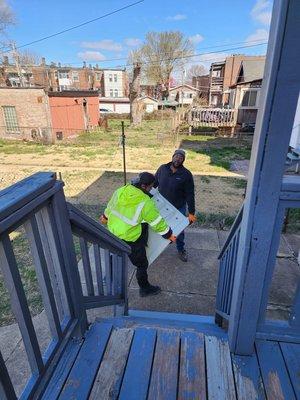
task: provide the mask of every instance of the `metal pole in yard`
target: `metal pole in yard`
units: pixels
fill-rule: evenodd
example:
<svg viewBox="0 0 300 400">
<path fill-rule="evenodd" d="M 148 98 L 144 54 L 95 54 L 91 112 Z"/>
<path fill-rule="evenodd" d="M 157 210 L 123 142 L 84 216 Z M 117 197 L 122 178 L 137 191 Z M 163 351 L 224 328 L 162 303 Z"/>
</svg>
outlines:
<svg viewBox="0 0 300 400">
<path fill-rule="evenodd" d="M 124 185 L 126 185 L 126 166 L 125 149 L 125 140 L 124 125 L 124 121 L 121 121 L 122 133 L 121 140 L 123 151 L 123 165 L 124 181 Z"/>
</svg>

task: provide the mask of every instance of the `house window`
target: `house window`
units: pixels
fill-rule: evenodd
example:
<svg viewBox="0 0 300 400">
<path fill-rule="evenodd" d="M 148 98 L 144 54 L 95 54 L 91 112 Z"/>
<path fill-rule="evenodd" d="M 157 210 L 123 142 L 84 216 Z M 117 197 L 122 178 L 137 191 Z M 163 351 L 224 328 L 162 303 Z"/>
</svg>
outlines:
<svg viewBox="0 0 300 400">
<path fill-rule="evenodd" d="M 244 91 L 242 101 L 242 107 L 254 107 L 256 106 L 257 94 L 257 90 L 246 90 L 248 91 Z"/>
<path fill-rule="evenodd" d="M 118 89 L 115 89 L 114 93 L 116 98 L 117 96 L 118 98 Z"/>
<path fill-rule="evenodd" d="M 109 82 L 113 82 L 113 75 L 111 74 L 109 74 Z"/>
<path fill-rule="evenodd" d="M 6 131 L 9 133 L 19 133 L 20 131 L 17 118 L 16 110 L 14 106 L 2 106 L 6 128 Z"/>
<path fill-rule="evenodd" d="M 110 89 L 110 97 L 113 97 L 113 89 Z"/>
<path fill-rule="evenodd" d="M 117 82 L 117 74 L 114 74 L 114 82 Z"/>
<path fill-rule="evenodd" d="M 77 71 L 73 71 L 72 74 L 73 81 L 76 82 L 74 81 L 79 81 L 79 75 Z"/>
<path fill-rule="evenodd" d="M 65 79 L 66 77 L 68 80 L 69 76 L 68 72 L 59 71 L 58 73 L 58 77 L 61 79 Z"/>
<path fill-rule="evenodd" d="M 193 94 L 191 92 L 189 95 L 190 100 L 191 99 L 193 98 Z"/>
<path fill-rule="evenodd" d="M 213 70 L 212 73 L 212 77 L 221 77 L 221 70 Z"/>
<path fill-rule="evenodd" d="M 96 80 L 99 81 L 101 80 L 101 73 L 96 73 Z"/>
</svg>

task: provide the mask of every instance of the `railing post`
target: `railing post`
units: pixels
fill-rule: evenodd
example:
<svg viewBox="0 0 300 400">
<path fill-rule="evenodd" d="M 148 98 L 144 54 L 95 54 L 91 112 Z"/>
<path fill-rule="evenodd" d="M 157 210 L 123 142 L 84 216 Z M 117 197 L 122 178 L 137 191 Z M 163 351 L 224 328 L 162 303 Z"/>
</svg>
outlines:
<svg viewBox="0 0 300 400">
<path fill-rule="evenodd" d="M 229 323 L 229 342 L 231 351 L 240 354 L 252 354 L 259 316 L 261 301 L 265 290 L 264 281 L 268 268 L 268 259 L 273 235 L 276 228 L 276 219 L 287 151 L 294 120 L 299 93 L 300 85 L 299 65 L 300 61 L 300 44 L 298 39 L 300 35 L 299 17 L 300 13 L 300 2 L 296 0 L 275 0 L 274 5 L 264 78 L 261 93 L 261 102 L 257 118 L 250 164 L 244 216 L 242 221 L 236 273 L 233 293 L 232 310 Z"/>
<path fill-rule="evenodd" d="M 52 200 L 53 212 L 62 251 L 66 272 L 70 289 L 72 302 L 74 313 L 74 317 L 79 320 L 79 329 L 78 336 L 82 337 L 86 330 L 87 326 L 87 319 L 86 312 L 84 308 L 82 288 L 81 285 L 76 256 L 74 249 L 74 245 L 71 227 L 68 215 L 68 212 L 65 197 L 62 189 L 56 193 Z"/>
</svg>

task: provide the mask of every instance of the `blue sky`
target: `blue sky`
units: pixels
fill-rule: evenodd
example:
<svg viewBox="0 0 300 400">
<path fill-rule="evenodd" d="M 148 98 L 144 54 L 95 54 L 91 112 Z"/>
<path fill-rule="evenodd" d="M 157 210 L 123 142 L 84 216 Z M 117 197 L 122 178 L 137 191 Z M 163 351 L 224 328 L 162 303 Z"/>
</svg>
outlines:
<svg viewBox="0 0 300 400">
<path fill-rule="evenodd" d="M 262 54 L 266 53 L 266 46 L 259 46 L 246 49 L 226 50 L 232 48 L 267 41 L 272 3 L 271 0 L 153 0 L 144 0 L 144 2 L 113 15 L 77 29 L 36 44 L 24 48 L 46 58 L 48 64 L 52 61 L 64 64 L 72 64 L 80 66 L 84 60 L 92 64 L 98 63 L 102 67 L 111 67 L 126 64 L 126 59 L 118 61 L 104 61 L 116 58 L 126 58 L 129 51 L 142 42 L 147 32 L 152 31 L 180 30 L 194 42 L 196 53 L 214 52 L 193 58 L 190 62 L 196 64 L 202 61 L 206 66 L 215 60 L 219 60 L 231 53 Z M 18 46 L 97 17 L 134 2 L 136 0 L 50 0 L 1 0 L 7 2 L 16 13 L 17 24 L 8 30 L 9 39 L 14 40 Z M 221 46 L 215 48 L 211 46 Z"/>
</svg>

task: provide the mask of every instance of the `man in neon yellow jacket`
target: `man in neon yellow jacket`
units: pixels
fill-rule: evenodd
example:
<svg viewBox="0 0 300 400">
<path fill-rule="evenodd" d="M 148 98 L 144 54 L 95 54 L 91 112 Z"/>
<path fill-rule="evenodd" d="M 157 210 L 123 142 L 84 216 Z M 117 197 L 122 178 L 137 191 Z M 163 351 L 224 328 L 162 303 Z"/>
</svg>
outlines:
<svg viewBox="0 0 300 400">
<path fill-rule="evenodd" d="M 150 190 L 152 189 L 155 179 L 154 175 L 147 172 L 143 172 L 134 180 L 129 184 L 120 188 L 115 191 L 106 208 L 103 215 L 100 217 L 100 221 L 107 224 L 109 231 L 130 245 L 131 249 L 131 253 L 129 257 L 132 263 L 137 267 L 136 276 L 140 289 L 140 294 L 142 297 L 160 293 L 160 287 L 151 285 L 148 280 L 147 267 L 148 269 L 148 262 L 146 254 L 146 249 L 148 237 L 148 226 L 167 240 L 174 242 L 176 238 L 172 233 L 171 229 L 159 213 L 154 202 L 151 199 Z"/>
</svg>

